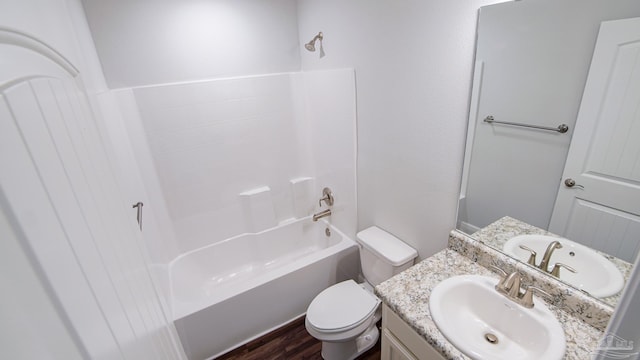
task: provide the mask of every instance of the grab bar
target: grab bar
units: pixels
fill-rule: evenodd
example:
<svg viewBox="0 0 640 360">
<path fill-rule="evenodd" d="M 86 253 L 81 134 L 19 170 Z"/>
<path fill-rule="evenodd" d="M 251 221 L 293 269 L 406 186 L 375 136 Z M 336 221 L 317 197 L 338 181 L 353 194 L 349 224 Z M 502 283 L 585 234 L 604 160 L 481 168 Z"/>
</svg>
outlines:
<svg viewBox="0 0 640 360">
<path fill-rule="evenodd" d="M 549 127 L 534 125 L 517 123 L 501 121 L 496 121 L 493 116 L 489 115 L 483 121 L 487 123 L 503 124 L 508 125 L 516 126 L 546 130 L 555 131 L 561 133 L 566 133 L 570 128 L 565 124 L 560 124 L 557 128 Z"/>
<path fill-rule="evenodd" d="M 138 202 L 131 207 L 136 208 L 137 208 L 137 213 L 136 218 L 139 225 L 140 230 L 142 230 L 142 210 L 143 204 L 142 202 Z"/>
</svg>

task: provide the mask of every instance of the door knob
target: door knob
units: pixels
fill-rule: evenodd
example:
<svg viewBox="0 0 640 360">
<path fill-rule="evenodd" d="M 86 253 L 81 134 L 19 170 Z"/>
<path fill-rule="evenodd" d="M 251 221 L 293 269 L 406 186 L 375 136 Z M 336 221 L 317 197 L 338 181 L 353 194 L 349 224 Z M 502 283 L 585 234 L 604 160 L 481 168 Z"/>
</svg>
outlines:
<svg viewBox="0 0 640 360">
<path fill-rule="evenodd" d="M 571 179 L 572 178 L 567 178 L 564 182 L 565 186 L 569 187 L 570 188 L 577 187 L 583 189 L 584 189 L 584 186 L 582 185 L 576 184 L 575 180 Z"/>
</svg>

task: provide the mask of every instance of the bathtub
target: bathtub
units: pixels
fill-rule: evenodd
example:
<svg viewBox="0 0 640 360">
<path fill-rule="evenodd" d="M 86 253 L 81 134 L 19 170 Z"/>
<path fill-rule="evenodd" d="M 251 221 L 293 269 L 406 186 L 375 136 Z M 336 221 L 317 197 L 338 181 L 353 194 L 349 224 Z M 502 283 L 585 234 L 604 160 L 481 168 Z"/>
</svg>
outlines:
<svg viewBox="0 0 640 360">
<path fill-rule="evenodd" d="M 308 217 L 253 234 L 243 234 L 184 254 L 172 261 L 169 267 L 173 316 L 174 323 L 189 360 L 211 359 L 283 325 L 303 315 L 313 298 L 321 291 L 331 285 L 347 279 L 356 279 L 359 272 L 358 246 L 354 241 L 324 220 L 314 222 Z"/>
</svg>

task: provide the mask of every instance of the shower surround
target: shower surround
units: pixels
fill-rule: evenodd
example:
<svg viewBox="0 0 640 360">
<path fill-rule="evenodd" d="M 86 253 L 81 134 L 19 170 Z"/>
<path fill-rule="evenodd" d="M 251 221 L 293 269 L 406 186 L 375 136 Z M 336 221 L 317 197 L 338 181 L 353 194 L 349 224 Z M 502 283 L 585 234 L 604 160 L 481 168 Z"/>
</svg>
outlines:
<svg viewBox="0 0 640 360">
<path fill-rule="evenodd" d="M 145 239 L 152 261 L 157 267 L 162 289 L 168 299 L 176 299 L 169 286 L 169 277 L 173 277 L 173 289 L 177 286 L 175 276 L 169 274 L 169 263 L 182 254 L 202 249 L 238 236 L 278 228 L 297 219 L 306 218 L 319 209 L 318 201 L 325 186 L 333 190 L 335 201 L 328 223 L 347 238 L 354 239 L 356 230 L 356 121 L 355 78 L 353 69 L 272 74 L 139 87 L 111 91 L 122 110 L 122 125 L 141 170 L 146 195 L 144 211 L 149 230 L 145 231 Z M 184 317 L 174 304 L 170 304 L 175 320 Z M 273 319 L 271 326 L 276 326 L 291 319 L 289 313 L 287 318 Z M 322 289 L 331 284 L 321 283 L 316 288 Z M 228 256 L 243 257 L 235 253 Z"/>
<path fill-rule="evenodd" d="M 309 188 L 312 206 L 321 195 L 323 186 L 330 186 L 337 195 L 332 222 L 353 239 L 355 232 L 355 152 L 356 148 L 355 87 L 353 70 L 325 71 L 276 74 L 135 88 L 127 91 L 136 101 L 144 134 L 137 133 L 134 143 L 146 142 L 157 173 L 158 186 L 146 186 L 160 189 L 162 193 L 149 195 L 155 200 L 164 199 L 165 210 L 173 226 L 178 252 L 183 253 L 242 233 L 263 230 L 295 216 L 291 181 L 300 178 L 312 178 L 314 184 Z M 262 213 L 252 215 L 240 196 L 268 186 L 269 205 L 262 198 Z M 255 229 L 252 225 L 254 216 L 273 216 L 262 229 Z"/>
</svg>

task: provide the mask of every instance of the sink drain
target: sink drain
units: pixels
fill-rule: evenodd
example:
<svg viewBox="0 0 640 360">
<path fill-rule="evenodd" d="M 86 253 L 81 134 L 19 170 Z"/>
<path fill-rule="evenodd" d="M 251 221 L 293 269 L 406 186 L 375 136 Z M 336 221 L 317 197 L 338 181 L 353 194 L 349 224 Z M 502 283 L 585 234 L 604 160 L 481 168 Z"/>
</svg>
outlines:
<svg viewBox="0 0 640 360">
<path fill-rule="evenodd" d="M 332 236 L 331 235 L 331 231 L 329 227 L 325 228 L 325 235 L 328 237 Z"/>
<path fill-rule="evenodd" d="M 491 333 L 486 333 L 485 336 L 485 340 L 490 343 L 492 344 L 496 344 L 499 342 L 498 337 Z"/>
</svg>

